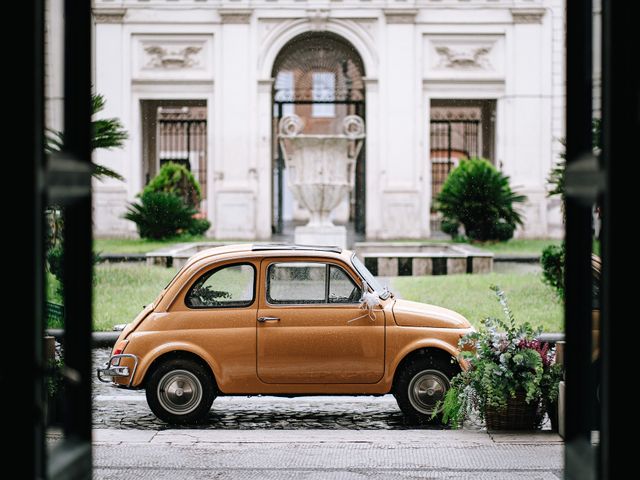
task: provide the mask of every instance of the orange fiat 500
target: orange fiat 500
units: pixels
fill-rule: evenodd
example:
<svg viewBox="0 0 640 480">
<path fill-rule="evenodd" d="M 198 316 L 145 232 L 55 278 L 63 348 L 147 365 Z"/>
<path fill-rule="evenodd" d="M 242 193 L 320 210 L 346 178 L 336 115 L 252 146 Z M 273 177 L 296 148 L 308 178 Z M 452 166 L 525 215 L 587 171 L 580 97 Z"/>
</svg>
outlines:
<svg viewBox="0 0 640 480">
<path fill-rule="evenodd" d="M 206 250 L 192 257 L 163 291 L 122 332 L 105 367 L 98 370 L 98 377 L 121 387 L 145 390 L 150 409 L 161 419 L 171 423 L 196 423 L 205 419 L 217 395 L 280 395 L 289 396 L 335 394 L 360 395 L 394 394 L 401 409 L 411 422 L 422 423 L 430 420 L 448 388 L 450 378 L 460 371 L 458 340 L 472 329 L 465 317 L 444 308 L 398 299 L 379 283 L 352 252 L 332 247 L 311 247 L 292 245 L 233 245 Z"/>
</svg>

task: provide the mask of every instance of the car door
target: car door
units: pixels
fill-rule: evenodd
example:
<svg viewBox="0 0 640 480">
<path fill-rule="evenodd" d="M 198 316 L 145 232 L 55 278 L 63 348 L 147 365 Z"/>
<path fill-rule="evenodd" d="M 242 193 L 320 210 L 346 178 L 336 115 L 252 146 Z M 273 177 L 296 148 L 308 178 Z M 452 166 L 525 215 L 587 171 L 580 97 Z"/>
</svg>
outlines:
<svg viewBox="0 0 640 480">
<path fill-rule="evenodd" d="M 170 313 L 161 321 L 167 331 L 166 341 L 193 345 L 195 349 L 206 352 L 217 364 L 216 380 L 220 388 L 226 392 L 245 391 L 256 383 L 255 360 L 255 326 L 257 311 L 257 275 L 260 263 L 255 260 L 233 260 L 204 267 L 186 284 L 174 303 Z"/>
<path fill-rule="evenodd" d="M 370 312 L 360 307 L 361 288 L 359 278 L 344 265 L 319 259 L 294 261 L 283 258 L 263 260 L 261 267 L 262 292 L 260 296 L 257 324 L 257 373 L 261 381 L 272 384 L 344 384 L 375 383 L 381 379 L 384 373 L 385 337 L 385 320 L 383 311 L 377 308 Z"/>
</svg>

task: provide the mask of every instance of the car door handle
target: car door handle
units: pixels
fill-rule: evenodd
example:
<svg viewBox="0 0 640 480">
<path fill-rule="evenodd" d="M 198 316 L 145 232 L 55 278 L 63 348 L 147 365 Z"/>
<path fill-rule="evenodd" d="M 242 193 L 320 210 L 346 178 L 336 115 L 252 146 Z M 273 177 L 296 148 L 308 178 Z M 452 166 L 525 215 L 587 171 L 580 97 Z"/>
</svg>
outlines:
<svg viewBox="0 0 640 480">
<path fill-rule="evenodd" d="M 280 318 L 276 317 L 258 317 L 257 321 L 263 323 L 267 322 L 271 322 L 280 321 Z"/>
</svg>

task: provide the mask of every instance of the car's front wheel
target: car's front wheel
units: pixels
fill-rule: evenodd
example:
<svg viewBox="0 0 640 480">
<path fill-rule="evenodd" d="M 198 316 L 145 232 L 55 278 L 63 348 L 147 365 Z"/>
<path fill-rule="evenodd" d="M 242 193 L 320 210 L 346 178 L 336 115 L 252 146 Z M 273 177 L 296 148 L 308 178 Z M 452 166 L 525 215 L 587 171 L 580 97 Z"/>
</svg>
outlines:
<svg viewBox="0 0 640 480">
<path fill-rule="evenodd" d="M 442 361 L 435 361 L 427 358 L 423 359 L 415 359 L 407 363 L 396 379 L 394 390 L 394 395 L 408 422 L 414 424 L 439 423 L 441 419 L 442 403 L 446 394 L 450 387 L 450 379 L 453 375 L 453 369 Z"/>
<path fill-rule="evenodd" d="M 146 397 L 150 408 L 158 418 L 172 424 L 182 424 L 199 423 L 205 420 L 215 397 L 216 390 L 210 374 L 201 364 L 187 359 L 171 359 L 159 365 L 151 375 L 146 385 Z"/>
</svg>

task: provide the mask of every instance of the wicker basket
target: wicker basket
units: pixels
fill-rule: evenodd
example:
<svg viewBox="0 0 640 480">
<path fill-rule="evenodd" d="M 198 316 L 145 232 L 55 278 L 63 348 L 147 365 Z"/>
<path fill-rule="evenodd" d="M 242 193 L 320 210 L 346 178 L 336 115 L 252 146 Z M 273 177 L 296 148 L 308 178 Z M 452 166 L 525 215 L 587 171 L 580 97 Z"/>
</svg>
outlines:
<svg viewBox="0 0 640 480">
<path fill-rule="evenodd" d="M 524 392 L 518 392 L 514 398 L 509 398 L 505 409 L 500 410 L 487 406 L 485 412 L 485 422 L 488 430 L 534 430 L 540 427 L 541 414 L 539 402 L 533 401 L 530 404 L 525 402 L 526 397 Z"/>
</svg>

